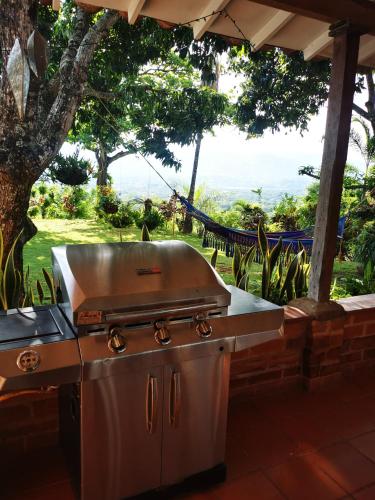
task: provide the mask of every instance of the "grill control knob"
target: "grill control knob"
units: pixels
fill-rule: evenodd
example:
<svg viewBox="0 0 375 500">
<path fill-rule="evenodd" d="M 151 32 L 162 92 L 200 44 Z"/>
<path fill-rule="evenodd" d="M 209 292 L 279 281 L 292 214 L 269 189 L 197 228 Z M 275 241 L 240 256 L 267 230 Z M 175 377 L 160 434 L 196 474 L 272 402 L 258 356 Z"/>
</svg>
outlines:
<svg viewBox="0 0 375 500">
<path fill-rule="evenodd" d="M 171 341 L 171 337 L 168 328 L 166 327 L 164 322 L 160 321 L 159 321 L 155 323 L 155 338 L 156 342 L 163 346 L 168 345 Z"/>
<path fill-rule="evenodd" d="M 122 334 L 122 330 L 121 327 L 115 326 L 109 330 L 108 339 L 108 348 L 113 352 L 117 353 L 121 353 L 125 351 L 127 347 L 127 344 L 125 338 Z"/>
<path fill-rule="evenodd" d="M 195 319 L 196 319 L 196 331 L 199 336 L 203 338 L 207 338 L 211 336 L 212 332 L 212 327 L 206 319 L 206 318 L 199 315 L 197 315 Z"/>
</svg>

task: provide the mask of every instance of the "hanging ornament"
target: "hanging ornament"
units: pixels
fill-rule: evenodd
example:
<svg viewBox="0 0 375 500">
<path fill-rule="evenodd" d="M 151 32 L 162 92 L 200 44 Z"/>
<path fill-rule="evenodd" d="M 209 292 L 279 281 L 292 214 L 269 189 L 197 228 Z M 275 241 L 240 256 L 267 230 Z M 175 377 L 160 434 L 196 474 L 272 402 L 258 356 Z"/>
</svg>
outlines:
<svg viewBox="0 0 375 500">
<path fill-rule="evenodd" d="M 34 30 L 29 37 L 27 43 L 27 51 L 30 68 L 33 72 L 38 78 L 42 78 L 46 70 L 48 63 L 47 48 L 47 44 L 45 40 L 41 34 L 36 30 Z"/>
<path fill-rule="evenodd" d="M 19 39 L 17 37 L 10 53 L 6 69 L 9 81 L 15 100 L 19 116 L 22 121 L 24 119 L 27 99 L 30 81 L 30 71 L 27 59 L 21 47 Z"/>
</svg>

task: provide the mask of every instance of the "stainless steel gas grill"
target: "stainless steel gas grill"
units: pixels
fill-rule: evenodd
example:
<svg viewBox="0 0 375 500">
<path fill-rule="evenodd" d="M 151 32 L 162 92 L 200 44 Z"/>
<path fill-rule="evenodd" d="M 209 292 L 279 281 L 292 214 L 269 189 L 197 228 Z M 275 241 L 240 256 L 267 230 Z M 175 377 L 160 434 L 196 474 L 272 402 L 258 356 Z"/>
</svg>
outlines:
<svg viewBox="0 0 375 500">
<path fill-rule="evenodd" d="M 52 250 L 54 273 L 61 309 L 76 332 L 82 361 L 82 380 L 80 384 L 67 387 L 61 392 L 61 431 L 72 458 L 80 456 L 79 473 L 80 495 L 83 500 L 115 500 L 177 483 L 204 471 L 213 471 L 224 462 L 230 362 L 230 353 L 279 337 L 284 314 L 282 309 L 233 287 L 226 287 L 219 276 L 199 253 L 187 244 L 175 241 L 70 246 L 58 247 Z"/>
<path fill-rule="evenodd" d="M 81 364 L 79 350 L 74 333 L 68 324 L 57 306 L 48 307 L 26 308 L 19 310 L 12 310 L 0 312 L 0 395 L 5 392 L 76 382 L 80 380 Z"/>
</svg>

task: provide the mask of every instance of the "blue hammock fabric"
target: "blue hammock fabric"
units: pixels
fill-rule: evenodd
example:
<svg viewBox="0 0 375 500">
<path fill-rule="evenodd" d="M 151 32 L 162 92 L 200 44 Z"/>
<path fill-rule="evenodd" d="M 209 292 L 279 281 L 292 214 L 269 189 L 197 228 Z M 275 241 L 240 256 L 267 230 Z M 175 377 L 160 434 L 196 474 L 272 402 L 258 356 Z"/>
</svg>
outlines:
<svg viewBox="0 0 375 500">
<path fill-rule="evenodd" d="M 202 246 L 206 248 L 212 248 L 224 251 L 228 257 L 233 256 L 235 244 L 244 247 L 254 246 L 258 244 L 258 236 L 256 231 L 251 231 L 229 228 L 217 223 L 203 212 L 194 207 L 184 196 L 177 195 L 182 205 L 185 206 L 187 213 L 199 221 L 204 225 L 204 232 Z M 278 242 L 281 236 L 284 251 L 290 246 L 293 253 L 298 253 L 302 245 L 310 257 L 314 239 L 310 236 L 312 232 L 312 227 L 304 230 L 288 232 L 278 232 L 266 233 L 266 235 L 270 248 L 274 247 Z M 345 224 L 346 216 L 340 217 L 338 228 L 338 237 L 342 238 Z"/>
</svg>

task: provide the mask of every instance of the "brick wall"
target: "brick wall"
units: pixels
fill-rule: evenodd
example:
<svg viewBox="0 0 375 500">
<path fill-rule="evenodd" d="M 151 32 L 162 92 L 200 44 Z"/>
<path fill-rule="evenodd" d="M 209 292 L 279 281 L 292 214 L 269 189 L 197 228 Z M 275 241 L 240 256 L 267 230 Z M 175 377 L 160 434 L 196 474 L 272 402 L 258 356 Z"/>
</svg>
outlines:
<svg viewBox="0 0 375 500">
<path fill-rule="evenodd" d="M 231 378 L 231 396 L 241 392 L 252 394 L 285 390 L 295 387 L 304 387 L 309 390 L 315 390 L 340 379 L 343 375 L 362 367 L 375 366 L 375 294 L 339 300 L 341 311 L 334 319 L 315 319 L 297 308 L 286 306 L 283 338 L 232 355 Z"/>
<path fill-rule="evenodd" d="M 32 451 L 47 446 L 57 444 L 58 438 L 58 413 L 57 390 L 52 390 L 39 393 L 21 393 L 15 397 L 0 402 L 0 467 L 2 462 L 6 462 L 13 457 L 17 457 L 28 451 Z"/>
<path fill-rule="evenodd" d="M 285 319 L 283 337 L 232 355 L 230 392 L 232 396 L 239 393 L 254 394 L 283 391 L 304 387 L 309 390 L 314 390 L 335 381 L 343 375 L 365 366 L 375 366 L 375 294 L 338 301 L 342 308 L 342 314 L 334 319 L 317 320 L 295 307 L 285 306 Z M 58 413 L 57 390 L 34 395 L 23 395 L 0 403 L 0 461 L 21 453 L 57 443 L 58 437 Z"/>
</svg>

